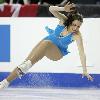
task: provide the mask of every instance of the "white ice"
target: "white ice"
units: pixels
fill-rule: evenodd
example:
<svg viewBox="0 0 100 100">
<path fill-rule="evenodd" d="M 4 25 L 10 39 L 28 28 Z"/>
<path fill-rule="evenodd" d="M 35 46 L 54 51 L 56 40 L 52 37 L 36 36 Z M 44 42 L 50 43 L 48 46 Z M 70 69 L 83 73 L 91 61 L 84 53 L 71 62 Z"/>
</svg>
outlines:
<svg viewBox="0 0 100 100">
<path fill-rule="evenodd" d="M 58 89 L 42 88 L 39 89 L 35 88 L 8 88 L 4 90 L 0 90 L 0 100 L 100 100 L 100 89 L 96 88 L 98 89 L 83 89 L 85 88 L 79 89 Z"/>
</svg>

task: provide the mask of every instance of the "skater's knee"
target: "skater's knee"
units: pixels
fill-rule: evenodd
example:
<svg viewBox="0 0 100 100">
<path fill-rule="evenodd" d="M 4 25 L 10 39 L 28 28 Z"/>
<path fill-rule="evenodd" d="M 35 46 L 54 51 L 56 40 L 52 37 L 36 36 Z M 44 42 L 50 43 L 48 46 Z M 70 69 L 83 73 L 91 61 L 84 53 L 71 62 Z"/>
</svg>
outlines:
<svg viewBox="0 0 100 100">
<path fill-rule="evenodd" d="M 28 70 L 32 67 L 32 64 L 30 60 L 24 62 L 23 63 L 18 66 L 17 67 L 19 76 L 20 75 L 26 74 Z"/>
<path fill-rule="evenodd" d="M 52 44 L 51 41 L 47 40 L 43 40 L 45 41 L 42 41 L 42 45 L 50 46 Z"/>
</svg>

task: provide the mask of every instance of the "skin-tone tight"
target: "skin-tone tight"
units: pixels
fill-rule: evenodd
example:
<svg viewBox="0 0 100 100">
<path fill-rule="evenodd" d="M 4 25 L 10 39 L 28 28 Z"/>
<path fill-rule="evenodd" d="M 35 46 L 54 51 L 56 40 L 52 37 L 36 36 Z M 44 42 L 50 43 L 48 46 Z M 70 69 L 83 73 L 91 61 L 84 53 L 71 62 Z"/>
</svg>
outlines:
<svg viewBox="0 0 100 100">
<path fill-rule="evenodd" d="M 37 44 L 35 48 L 33 48 L 33 49 L 29 55 L 26 59 L 27 60 L 25 61 L 30 60 L 32 64 L 33 65 L 40 60 L 45 56 L 51 60 L 56 61 L 62 58 L 63 57 L 59 49 L 57 49 L 59 48 L 55 46 L 51 41 L 47 40 L 43 40 L 41 41 Z M 10 82 L 18 77 L 18 73 L 16 72 L 18 72 L 18 68 L 17 68 L 12 71 L 14 72 L 10 72 L 12 73 L 7 77 L 7 81 Z"/>
</svg>

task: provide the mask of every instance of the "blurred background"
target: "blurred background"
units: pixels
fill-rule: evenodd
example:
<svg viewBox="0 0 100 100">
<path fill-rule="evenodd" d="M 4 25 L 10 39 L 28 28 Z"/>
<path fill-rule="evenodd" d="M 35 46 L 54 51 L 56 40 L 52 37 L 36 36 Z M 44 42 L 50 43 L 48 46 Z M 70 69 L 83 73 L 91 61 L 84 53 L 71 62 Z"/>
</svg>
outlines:
<svg viewBox="0 0 100 100">
<path fill-rule="evenodd" d="M 4 3 L 4 2 L 8 3 L 12 3 L 16 4 L 14 3 L 27 4 L 34 4 L 32 3 L 38 4 L 42 4 L 46 3 L 54 5 L 59 4 L 61 4 L 63 2 L 68 1 L 79 4 L 99 4 L 100 2 L 100 0 L 0 0 L 0 3 Z"/>
<path fill-rule="evenodd" d="M 17 17 L 50 17 L 52 16 L 50 12 L 48 10 L 49 6 L 51 5 L 64 6 L 66 3 L 67 2 L 69 1 L 75 3 L 77 8 L 78 8 L 79 12 L 81 12 L 82 13 L 84 17 L 100 17 L 100 0 L 0 0 L 0 16 L 3 17 L 12 17 L 10 16 Z M 20 15 L 19 13 L 20 11 Z"/>
</svg>

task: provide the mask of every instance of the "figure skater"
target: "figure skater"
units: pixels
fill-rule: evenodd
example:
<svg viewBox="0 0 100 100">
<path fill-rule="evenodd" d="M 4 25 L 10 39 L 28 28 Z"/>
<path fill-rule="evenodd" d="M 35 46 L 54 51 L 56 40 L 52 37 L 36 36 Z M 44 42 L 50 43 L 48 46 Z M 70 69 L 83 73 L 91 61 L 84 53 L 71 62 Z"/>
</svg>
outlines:
<svg viewBox="0 0 100 100">
<path fill-rule="evenodd" d="M 86 56 L 84 52 L 84 49 L 81 34 L 79 30 L 80 27 L 83 22 L 83 17 L 79 13 L 75 13 L 75 12 L 73 8 L 75 8 L 75 4 L 68 2 L 64 7 L 52 6 L 49 7 L 49 11 L 56 17 L 59 19 L 59 23 L 55 29 L 56 30 L 52 30 L 47 28 L 47 30 L 49 33 L 49 35 L 43 39 L 37 44 L 35 48 L 33 48 L 33 49 L 29 55 L 22 64 L 18 65 L 11 73 L 7 78 L 0 82 L 0 89 L 1 89 L 5 88 L 9 86 L 10 82 L 18 77 L 20 77 L 25 74 L 26 74 L 29 69 L 37 62 L 43 58 L 45 56 L 51 60 L 56 61 L 60 60 L 62 58 L 69 53 L 67 49 L 69 44 L 70 44 L 75 41 L 76 41 L 79 52 L 80 60 L 83 67 L 83 73 L 82 75 L 87 77 L 87 79 L 93 81 L 93 78 L 88 74 L 86 66 Z M 59 11 L 64 11 L 68 13 L 70 14 L 67 16 L 66 16 Z M 72 13 L 73 11 L 74 13 Z"/>
</svg>

